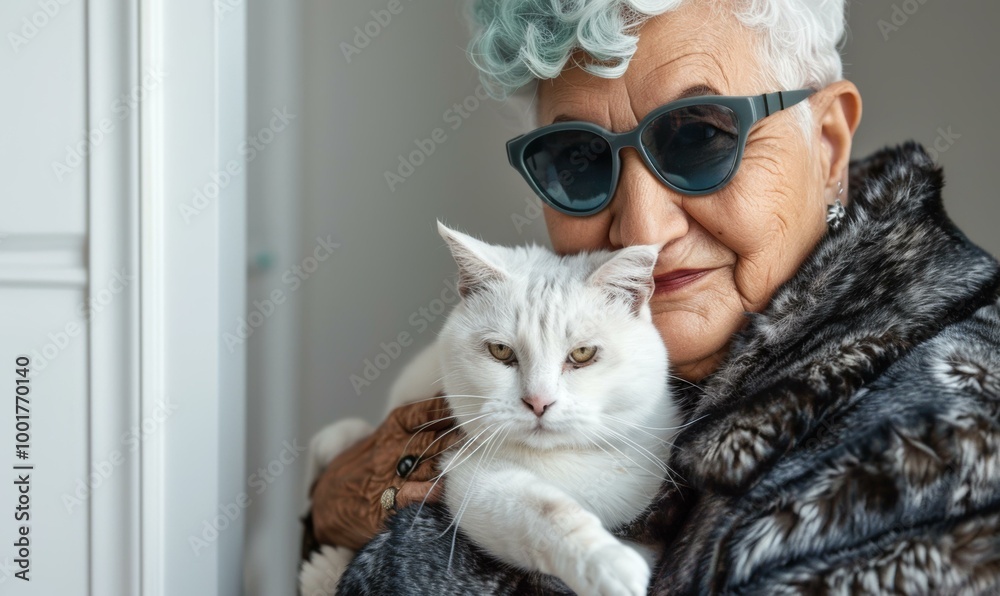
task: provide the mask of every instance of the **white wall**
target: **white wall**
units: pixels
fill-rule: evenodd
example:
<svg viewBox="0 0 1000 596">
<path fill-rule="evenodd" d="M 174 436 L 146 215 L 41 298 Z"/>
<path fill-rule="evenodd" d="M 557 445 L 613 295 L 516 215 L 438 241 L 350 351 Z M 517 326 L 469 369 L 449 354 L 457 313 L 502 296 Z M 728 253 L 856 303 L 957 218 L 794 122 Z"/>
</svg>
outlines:
<svg viewBox="0 0 1000 596">
<path fill-rule="evenodd" d="M 1000 92 L 997 59 L 1000 43 L 994 27 L 1000 18 L 1000 3 L 984 1 L 907 0 L 881 0 L 864 2 L 848 1 L 850 34 L 845 51 L 845 77 L 857 83 L 864 101 L 862 124 L 855 137 L 855 156 L 863 156 L 885 145 L 915 139 L 930 150 L 937 146 L 939 163 L 943 164 L 946 184 L 944 192 L 946 208 L 959 227 L 976 242 L 996 255 L 1000 255 L 1000 203 L 997 199 L 995 167 L 1000 121 L 995 115 Z"/>
<path fill-rule="evenodd" d="M 244 563 L 245 595 L 290 595 L 295 585 L 301 530 L 296 518 L 304 504 L 301 469 L 304 454 L 295 450 L 309 442 L 299 428 L 299 349 L 301 288 L 296 289 L 282 278 L 289 268 L 301 264 L 307 243 L 301 236 L 303 115 L 302 110 L 302 4 L 252 0 L 248 5 L 248 58 L 249 64 L 247 134 L 261 139 L 249 145 L 247 174 L 249 209 L 249 285 L 248 312 L 260 312 L 266 319 L 246 340 L 248 364 L 247 461 L 245 477 L 253 502 L 247 509 L 246 557 Z M 273 134 L 261 131 L 269 128 L 278 110 L 289 122 L 276 122 Z M 282 303 L 272 302 L 276 291 Z"/>
</svg>

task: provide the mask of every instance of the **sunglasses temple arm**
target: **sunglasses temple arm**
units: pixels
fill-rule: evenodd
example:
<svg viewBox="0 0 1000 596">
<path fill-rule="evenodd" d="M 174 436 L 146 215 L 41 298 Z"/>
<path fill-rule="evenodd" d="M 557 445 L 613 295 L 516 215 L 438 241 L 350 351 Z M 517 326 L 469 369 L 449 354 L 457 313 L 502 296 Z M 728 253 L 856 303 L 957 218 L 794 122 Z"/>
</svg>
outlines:
<svg viewBox="0 0 1000 596">
<path fill-rule="evenodd" d="M 791 91 L 782 91 L 755 96 L 753 102 L 757 118 L 758 119 L 765 117 L 782 110 L 794 106 L 807 98 L 816 91 L 812 89 L 803 89 Z"/>
</svg>

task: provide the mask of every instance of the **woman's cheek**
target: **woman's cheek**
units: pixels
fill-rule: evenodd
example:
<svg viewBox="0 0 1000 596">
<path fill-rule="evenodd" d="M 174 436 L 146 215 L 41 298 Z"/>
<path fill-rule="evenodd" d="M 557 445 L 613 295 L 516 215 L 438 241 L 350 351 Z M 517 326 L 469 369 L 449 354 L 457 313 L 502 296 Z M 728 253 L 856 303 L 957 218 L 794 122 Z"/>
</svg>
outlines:
<svg viewBox="0 0 1000 596">
<path fill-rule="evenodd" d="M 716 280 L 683 306 L 672 305 L 666 309 L 659 305 L 654 305 L 654 321 L 667 346 L 671 364 L 677 374 L 689 380 L 699 378 L 702 373 L 707 374 L 724 354 L 733 333 L 739 331 L 746 323 L 745 310 L 734 286 L 731 267 L 715 272 Z"/>
<path fill-rule="evenodd" d="M 573 254 L 585 250 L 592 250 L 602 248 L 609 248 L 608 233 L 611 218 L 607 209 L 597 214 L 584 218 L 566 215 L 558 212 L 546 205 L 543 212 L 549 238 L 556 253 L 561 254 Z"/>
</svg>

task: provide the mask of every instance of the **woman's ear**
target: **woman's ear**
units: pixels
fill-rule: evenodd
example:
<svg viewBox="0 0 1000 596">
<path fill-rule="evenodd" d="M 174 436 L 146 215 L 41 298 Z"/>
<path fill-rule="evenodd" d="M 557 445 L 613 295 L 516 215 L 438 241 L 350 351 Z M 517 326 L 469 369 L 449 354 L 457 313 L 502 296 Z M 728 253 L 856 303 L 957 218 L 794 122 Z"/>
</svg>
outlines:
<svg viewBox="0 0 1000 596">
<path fill-rule="evenodd" d="M 813 104 L 821 138 L 823 173 L 828 186 L 835 187 L 850 163 L 853 136 L 861 120 L 862 110 L 862 101 L 860 93 L 854 83 L 842 79 L 826 87 L 818 95 L 819 101 Z"/>
</svg>

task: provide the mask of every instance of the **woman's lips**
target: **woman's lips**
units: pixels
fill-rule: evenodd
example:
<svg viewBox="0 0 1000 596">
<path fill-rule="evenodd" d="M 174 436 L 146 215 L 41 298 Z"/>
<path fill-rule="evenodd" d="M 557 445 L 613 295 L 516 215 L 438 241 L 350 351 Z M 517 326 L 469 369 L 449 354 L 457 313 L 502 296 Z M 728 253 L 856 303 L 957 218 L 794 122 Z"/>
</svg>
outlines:
<svg viewBox="0 0 1000 596">
<path fill-rule="evenodd" d="M 692 283 L 712 271 L 712 269 L 685 269 L 681 270 L 676 270 L 653 278 L 655 285 L 655 294 L 664 294 L 673 292 Z"/>
</svg>

